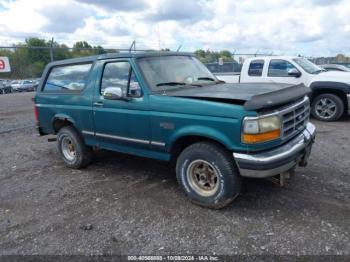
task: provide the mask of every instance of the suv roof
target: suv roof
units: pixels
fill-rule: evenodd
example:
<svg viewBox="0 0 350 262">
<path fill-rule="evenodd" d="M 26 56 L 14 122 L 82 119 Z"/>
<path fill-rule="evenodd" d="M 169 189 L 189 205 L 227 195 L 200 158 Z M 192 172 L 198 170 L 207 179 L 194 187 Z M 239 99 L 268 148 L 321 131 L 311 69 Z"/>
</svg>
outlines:
<svg viewBox="0 0 350 262">
<path fill-rule="evenodd" d="M 194 54 L 193 53 L 185 52 L 181 52 L 159 51 L 150 51 L 148 52 L 129 52 L 113 53 L 109 53 L 101 55 L 83 57 L 79 58 L 68 59 L 52 62 L 48 64 L 49 67 L 61 65 L 72 64 L 91 62 L 93 62 L 97 60 L 109 59 L 124 58 L 137 58 L 142 57 L 163 56 L 194 56 Z"/>
</svg>

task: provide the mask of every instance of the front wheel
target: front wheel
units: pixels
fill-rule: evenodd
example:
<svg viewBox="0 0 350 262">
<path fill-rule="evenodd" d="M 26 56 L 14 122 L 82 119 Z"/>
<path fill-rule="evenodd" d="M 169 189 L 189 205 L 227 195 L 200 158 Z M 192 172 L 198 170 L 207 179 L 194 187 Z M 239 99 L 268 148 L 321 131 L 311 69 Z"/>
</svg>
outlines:
<svg viewBox="0 0 350 262">
<path fill-rule="evenodd" d="M 314 100 L 312 104 L 312 115 L 317 119 L 321 121 L 335 121 L 337 120 L 343 115 L 344 111 L 344 104 L 342 100 L 339 96 L 332 94 L 322 94 L 317 96 Z"/>
<path fill-rule="evenodd" d="M 234 163 L 233 158 L 228 152 L 219 145 L 209 142 L 199 142 L 188 147 L 181 153 L 177 160 L 176 169 L 177 178 L 181 188 L 190 199 L 193 202 L 199 205 L 211 208 L 218 209 L 225 207 L 235 199 L 240 192 L 242 181 L 241 183 L 241 178 Z"/>
<path fill-rule="evenodd" d="M 90 163 L 91 157 L 91 149 L 85 145 L 83 139 L 73 126 L 65 126 L 59 130 L 57 137 L 58 149 L 64 161 L 66 166 L 70 168 L 78 169 L 86 167 Z"/>
</svg>

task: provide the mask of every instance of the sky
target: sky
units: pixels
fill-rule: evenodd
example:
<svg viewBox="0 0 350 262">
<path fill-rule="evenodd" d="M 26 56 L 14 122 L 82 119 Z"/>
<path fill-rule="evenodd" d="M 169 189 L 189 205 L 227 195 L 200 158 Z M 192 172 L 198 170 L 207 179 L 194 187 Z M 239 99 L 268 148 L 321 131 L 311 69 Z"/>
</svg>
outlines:
<svg viewBox="0 0 350 262">
<path fill-rule="evenodd" d="M 340 53 L 350 55 L 350 0 L 45 0 L 0 0 L 0 45 L 9 45 L 24 41 L 28 37 L 40 37 L 48 40 L 53 37 L 58 43 L 65 43 L 70 46 L 77 41 L 85 40 L 93 45 L 100 45 L 106 48 L 128 48 L 132 41 L 136 40 L 137 48 L 168 48 L 175 50 L 181 45 L 181 51 L 192 51 L 200 48 L 204 49 L 219 50 L 226 49 L 240 53 L 251 52 L 295 55 L 299 54 L 307 56 L 331 56 Z"/>
</svg>

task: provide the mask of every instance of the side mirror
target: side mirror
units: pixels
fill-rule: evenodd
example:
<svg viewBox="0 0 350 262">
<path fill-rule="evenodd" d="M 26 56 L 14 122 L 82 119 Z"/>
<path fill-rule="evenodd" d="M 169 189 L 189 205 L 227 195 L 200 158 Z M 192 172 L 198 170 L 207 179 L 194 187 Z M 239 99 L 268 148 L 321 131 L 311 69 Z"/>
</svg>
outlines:
<svg viewBox="0 0 350 262">
<path fill-rule="evenodd" d="M 103 95 L 104 99 L 113 100 L 119 100 L 124 99 L 123 91 L 122 88 L 118 87 L 108 87 L 104 89 Z"/>
<path fill-rule="evenodd" d="M 288 70 L 288 76 L 296 77 L 297 78 L 301 76 L 301 72 L 299 71 L 295 68 Z"/>
</svg>

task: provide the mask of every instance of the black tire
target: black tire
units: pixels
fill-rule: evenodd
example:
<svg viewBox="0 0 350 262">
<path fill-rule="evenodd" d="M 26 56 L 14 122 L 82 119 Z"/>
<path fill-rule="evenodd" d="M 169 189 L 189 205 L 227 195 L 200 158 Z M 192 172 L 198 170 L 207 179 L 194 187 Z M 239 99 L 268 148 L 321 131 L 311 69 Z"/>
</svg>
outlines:
<svg viewBox="0 0 350 262">
<path fill-rule="evenodd" d="M 337 120 L 343 115 L 344 111 L 344 104 L 342 100 L 339 96 L 333 94 L 325 93 L 326 94 L 321 94 L 319 95 L 313 100 L 312 105 L 311 112 L 313 116 L 314 117 L 318 120 L 323 121 L 335 121 Z M 322 114 L 322 110 L 318 107 L 322 106 L 322 101 L 328 101 L 332 103 L 334 110 L 333 114 L 330 114 L 326 113 L 323 117 Z"/>
<path fill-rule="evenodd" d="M 67 167 L 75 169 L 80 169 L 88 166 L 91 160 L 92 151 L 90 147 L 86 146 L 82 137 L 73 126 L 65 126 L 58 131 L 57 138 L 57 143 L 58 149 Z M 69 143 L 69 145 L 73 146 L 73 150 L 68 153 L 68 155 L 72 154 L 71 158 L 67 157 L 67 153 L 64 153 L 67 144 L 65 143 Z"/>
<path fill-rule="evenodd" d="M 219 209 L 224 207 L 231 203 L 236 198 L 240 192 L 242 184 L 242 180 L 235 165 L 233 158 L 223 147 L 211 142 L 200 142 L 191 145 L 182 151 L 177 160 L 176 167 L 176 171 L 177 179 L 182 189 L 192 202 L 199 205 L 215 209 Z M 192 177 L 199 177 L 196 175 L 192 175 L 193 165 L 199 165 L 202 163 L 210 168 L 214 173 L 217 178 L 215 184 L 218 184 L 213 190 L 208 192 L 214 192 L 210 195 L 203 196 L 203 192 L 208 193 L 205 191 L 196 189 L 196 183 Z"/>
</svg>

